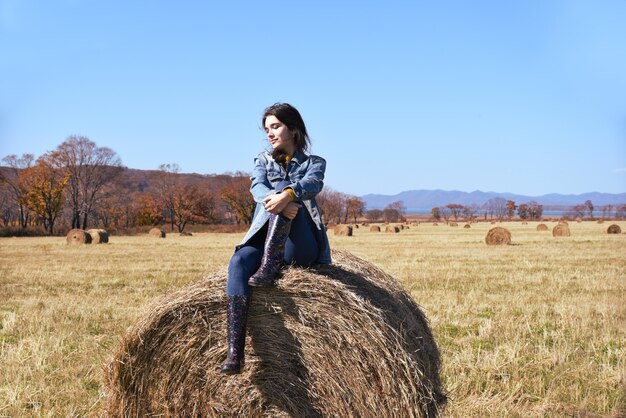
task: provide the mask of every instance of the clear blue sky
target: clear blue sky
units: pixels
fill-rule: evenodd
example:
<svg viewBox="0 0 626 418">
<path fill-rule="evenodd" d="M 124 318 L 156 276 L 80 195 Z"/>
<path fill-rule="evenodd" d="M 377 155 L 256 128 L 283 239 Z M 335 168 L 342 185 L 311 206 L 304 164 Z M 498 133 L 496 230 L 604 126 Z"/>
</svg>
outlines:
<svg viewBox="0 0 626 418">
<path fill-rule="evenodd" d="M 336 190 L 359 195 L 370 193 L 392 194 L 411 189 L 479 190 L 539 195 L 549 193 L 626 192 L 626 1 L 332 1 L 299 2 L 287 1 L 192 1 L 0 0 L 0 157 L 29 152 L 38 156 L 57 147 L 68 135 L 82 135 L 117 152 L 127 167 L 153 170 L 163 163 L 178 163 L 183 172 L 218 173 L 251 170 L 253 156 L 267 145 L 259 125 L 263 108 L 274 102 L 287 101 L 300 109 L 311 135 L 314 153 L 327 158 L 327 184 Z"/>
</svg>

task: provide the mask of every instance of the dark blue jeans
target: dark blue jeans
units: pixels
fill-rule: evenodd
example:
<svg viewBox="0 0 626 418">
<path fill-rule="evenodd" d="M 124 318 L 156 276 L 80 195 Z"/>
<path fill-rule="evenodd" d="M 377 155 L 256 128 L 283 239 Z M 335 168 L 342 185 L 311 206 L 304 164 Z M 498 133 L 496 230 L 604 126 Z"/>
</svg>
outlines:
<svg viewBox="0 0 626 418">
<path fill-rule="evenodd" d="M 227 287 L 226 292 L 228 296 L 243 295 L 250 295 L 250 290 L 247 280 L 257 271 L 261 264 L 267 232 L 267 225 L 256 233 L 245 245 L 237 249 L 231 258 L 229 265 Z M 285 263 L 303 267 L 308 267 L 314 264 L 319 256 L 318 234 L 317 229 L 306 208 L 302 206 L 292 221 L 290 233 L 285 245 L 285 252 L 284 257 Z"/>
</svg>

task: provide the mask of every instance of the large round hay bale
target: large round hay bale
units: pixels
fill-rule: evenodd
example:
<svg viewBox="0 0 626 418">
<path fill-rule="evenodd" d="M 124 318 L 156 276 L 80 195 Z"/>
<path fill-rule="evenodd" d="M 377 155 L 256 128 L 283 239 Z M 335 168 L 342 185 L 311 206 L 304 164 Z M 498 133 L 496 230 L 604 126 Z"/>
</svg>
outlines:
<svg viewBox="0 0 626 418">
<path fill-rule="evenodd" d="M 109 241 L 109 235 L 107 231 L 103 229 L 91 229 L 86 232 L 91 236 L 91 242 L 95 244 L 104 243 L 108 243 Z"/>
<path fill-rule="evenodd" d="M 181 232 L 180 231 L 180 236 L 192 236 L 194 235 L 190 232 L 185 231 Z"/>
<path fill-rule="evenodd" d="M 307 269 L 288 267 L 274 289 L 254 289 L 249 312 L 246 363 L 240 375 L 220 375 L 219 369 L 226 356 L 226 301 L 224 289 L 227 273 L 222 271 L 209 276 L 198 283 L 166 296 L 154 304 L 142 318 L 122 338 L 105 370 L 106 416 L 118 417 L 153 416 L 244 417 L 318 417 L 379 416 L 434 417 L 440 412 L 446 400 L 440 381 L 440 354 L 424 314 L 395 279 L 373 265 L 344 251 L 333 251 L 333 265 Z"/>
<path fill-rule="evenodd" d="M 537 225 L 536 230 L 539 231 L 547 231 L 549 230 L 548 226 L 542 223 L 541 223 Z"/>
<path fill-rule="evenodd" d="M 334 229 L 334 235 L 339 236 L 352 236 L 353 234 L 353 230 L 352 226 L 346 225 L 336 225 Z"/>
<path fill-rule="evenodd" d="M 611 224 L 607 229 L 607 233 L 610 234 L 621 234 L 621 230 L 620 226 L 616 224 Z"/>
<path fill-rule="evenodd" d="M 502 227 L 495 227 L 490 229 L 485 237 L 485 241 L 487 245 L 507 245 L 511 243 L 511 233 L 506 229 Z"/>
<path fill-rule="evenodd" d="M 552 233 L 553 237 L 571 236 L 569 227 L 567 223 L 559 223 L 553 228 Z"/>
<path fill-rule="evenodd" d="M 470 229 L 471 227 L 472 226 L 468 223 L 464 225 L 465 230 L 466 229 Z"/>
<path fill-rule="evenodd" d="M 452 227 L 458 227 L 458 223 L 456 222 L 449 222 L 449 226 Z"/>
<path fill-rule="evenodd" d="M 397 225 L 395 226 L 397 227 L 401 230 L 404 230 L 405 228 L 406 227 L 402 224 Z"/>
<path fill-rule="evenodd" d="M 373 225 L 371 226 L 370 227 L 370 232 L 381 232 L 381 230 L 380 226 L 377 226 Z"/>
<path fill-rule="evenodd" d="M 400 228 L 396 226 L 393 226 L 389 225 L 385 227 L 385 233 L 398 233 L 400 232 Z"/>
<path fill-rule="evenodd" d="M 85 231 L 81 229 L 71 229 L 68 233 L 66 237 L 66 243 L 69 244 L 79 245 L 82 244 L 89 244 L 92 242 L 92 238 L 90 234 Z"/>
<path fill-rule="evenodd" d="M 159 228 L 151 228 L 149 232 L 149 236 L 159 238 L 165 238 L 166 236 L 166 235 L 165 231 Z"/>
</svg>

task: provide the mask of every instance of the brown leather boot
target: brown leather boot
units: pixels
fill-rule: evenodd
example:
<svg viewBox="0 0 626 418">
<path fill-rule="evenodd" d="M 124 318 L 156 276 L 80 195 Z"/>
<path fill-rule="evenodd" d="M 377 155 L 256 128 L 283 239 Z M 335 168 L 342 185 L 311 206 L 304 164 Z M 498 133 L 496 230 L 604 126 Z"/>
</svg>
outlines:
<svg viewBox="0 0 626 418">
<path fill-rule="evenodd" d="M 241 372 L 241 368 L 244 362 L 244 354 L 246 331 L 246 326 L 248 310 L 250 301 L 250 296 L 228 296 L 227 305 L 227 330 L 228 352 L 227 359 L 223 364 L 220 372 L 224 374 L 236 374 Z"/>
<path fill-rule="evenodd" d="M 271 214 L 270 216 L 268 228 L 261 265 L 257 272 L 252 275 L 248 282 L 249 286 L 260 287 L 269 287 L 273 286 L 284 261 L 285 244 L 290 232 L 291 225 L 291 221 L 280 214 Z"/>
</svg>

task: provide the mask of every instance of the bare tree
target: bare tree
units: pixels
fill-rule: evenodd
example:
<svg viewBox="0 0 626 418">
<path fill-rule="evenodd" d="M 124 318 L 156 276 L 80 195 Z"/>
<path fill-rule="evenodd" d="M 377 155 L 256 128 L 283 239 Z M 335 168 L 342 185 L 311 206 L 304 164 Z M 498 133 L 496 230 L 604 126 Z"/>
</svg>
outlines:
<svg viewBox="0 0 626 418">
<path fill-rule="evenodd" d="M 383 213 L 383 211 L 379 209 L 372 209 L 365 212 L 366 219 L 367 218 L 370 222 L 374 222 L 379 220 L 382 219 Z"/>
<path fill-rule="evenodd" d="M 68 187 L 69 200 L 71 208 L 71 224 L 73 228 L 87 229 L 88 220 L 94 206 L 101 197 L 104 186 L 113 180 L 123 169 L 120 159 L 114 151 L 106 147 L 98 147 L 95 142 L 81 136 L 69 136 L 50 156 L 58 166 L 63 167 L 70 176 Z"/>
<path fill-rule="evenodd" d="M 587 209 L 587 211 L 589 218 L 593 219 L 593 216 L 594 206 L 591 200 L 586 200 L 584 203 Z"/>
<path fill-rule="evenodd" d="M 346 218 L 349 217 L 353 219 L 356 224 L 357 218 L 363 215 L 365 207 L 364 201 L 360 198 L 356 196 L 347 196 L 345 201 L 346 209 Z"/>
<path fill-rule="evenodd" d="M 484 204 L 484 208 L 485 208 L 494 216 L 501 221 L 506 216 L 507 212 L 507 202 L 504 198 L 498 197 L 490 199 Z"/>
<path fill-rule="evenodd" d="M 325 224 L 332 222 L 339 224 L 344 216 L 345 210 L 345 196 L 341 193 L 335 191 L 326 187 L 316 196 L 316 200 L 319 206 Z"/>
</svg>

